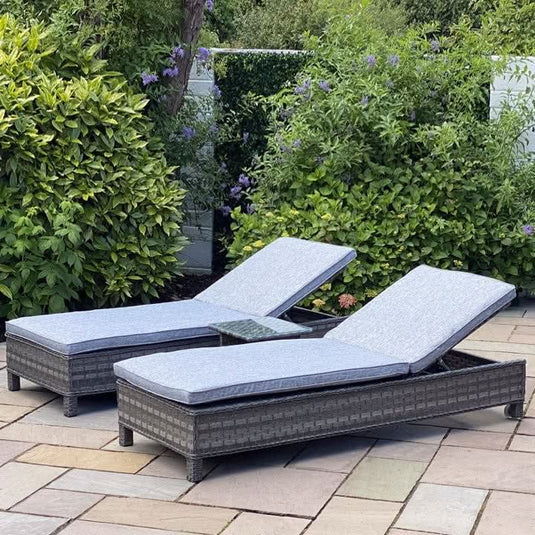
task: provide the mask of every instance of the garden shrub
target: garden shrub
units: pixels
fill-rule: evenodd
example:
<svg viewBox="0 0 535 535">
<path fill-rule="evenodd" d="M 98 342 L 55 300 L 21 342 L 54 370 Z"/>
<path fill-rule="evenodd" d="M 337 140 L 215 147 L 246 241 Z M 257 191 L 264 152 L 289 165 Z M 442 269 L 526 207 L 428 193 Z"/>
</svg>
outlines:
<svg viewBox="0 0 535 535">
<path fill-rule="evenodd" d="M 485 13 L 482 20 L 483 27 L 487 33 L 487 38 L 492 45 L 493 52 L 499 54 L 530 55 L 535 55 L 535 2 L 531 0 L 480 0 L 480 8 Z"/>
<path fill-rule="evenodd" d="M 231 53 L 217 54 L 214 59 L 214 67 L 216 78 L 216 84 L 222 94 L 219 100 L 220 112 L 227 125 L 227 131 L 219 140 L 216 147 L 216 156 L 218 161 L 225 165 L 227 189 L 238 185 L 238 177 L 251 166 L 255 158 L 263 153 L 267 146 L 267 137 L 269 126 L 269 107 L 266 107 L 264 97 L 271 96 L 277 93 L 284 87 L 295 82 L 296 75 L 303 67 L 307 58 L 307 54 L 252 53 Z M 240 201 L 231 197 L 228 202 L 233 205 Z"/>
<path fill-rule="evenodd" d="M 23 26 L 7 15 L 0 17 L 0 273 L 0 316 L 13 316 L 62 311 L 73 307 L 113 305 L 132 299 L 147 301 L 179 268 L 175 254 L 185 245 L 179 229 L 184 192 L 170 180 L 172 169 L 167 165 L 161 142 L 151 134 L 151 122 L 142 114 L 146 101 L 143 95 L 133 93 L 119 74 L 105 71 L 105 62 L 96 60 L 93 51 L 58 49 L 52 36 L 40 25 Z"/>
<path fill-rule="evenodd" d="M 356 4 L 360 4 L 363 0 L 241 0 L 235 8 L 236 12 L 234 24 L 235 30 L 233 37 L 229 41 L 231 46 L 244 48 L 297 49 L 303 48 L 304 34 L 321 35 L 331 16 L 350 12 Z M 396 32 L 405 25 L 404 9 L 400 7 L 393 7 L 390 0 L 364 0 L 369 4 L 370 22 L 388 32 Z"/>
<path fill-rule="evenodd" d="M 464 15 L 472 18 L 477 21 L 479 13 L 477 3 L 478 0 L 451 0 L 447 1 L 441 0 L 393 0 L 393 4 L 402 8 L 406 15 L 408 23 L 415 25 L 438 22 L 440 25 L 440 30 L 447 33 L 450 27 L 458 23 Z"/>
<path fill-rule="evenodd" d="M 268 149 L 251 174 L 258 185 L 250 200 L 257 210 L 251 215 L 238 208 L 233 212 L 235 237 L 229 252 L 232 262 L 239 262 L 278 236 L 292 236 L 353 246 L 358 255 L 341 278 L 309 299 L 315 307 L 327 310 L 354 310 L 421 263 L 443 268 L 467 270 L 507 280 L 518 285 L 533 284 L 535 247 L 533 207 L 520 202 L 529 176 L 534 176 L 534 167 L 519 167 L 515 152 L 516 141 L 525 119 L 517 110 L 504 110 L 499 120 L 488 120 L 489 83 L 504 63 L 492 61 L 483 36 L 461 25 L 450 38 L 431 39 L 424 29 L 410 29 L 404 35 L 391 37 L 363 22 L 361 13 L 333 19 L 323 39 L 312 38 L 308 47 L 313 54 L 295 87 L 283 90 L 273 99 L 276 106 Z"/>
</svg>

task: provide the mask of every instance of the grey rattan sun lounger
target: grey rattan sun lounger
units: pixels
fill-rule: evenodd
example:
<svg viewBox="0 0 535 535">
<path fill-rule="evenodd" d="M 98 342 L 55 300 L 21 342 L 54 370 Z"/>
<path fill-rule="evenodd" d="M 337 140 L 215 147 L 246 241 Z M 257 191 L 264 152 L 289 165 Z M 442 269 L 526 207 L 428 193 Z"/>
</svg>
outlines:
<svg viewBox="0 0 535 535">
<path fill-rule="evenodd" d="M 385 425 L 503 405 L 509 417 L 522 417 L 525 392 L 525 360 L 500 363 L 452 350 L 456 344 L 511 301 L 516 293 L 512 285 L 480 276 L 419 266 L 320 339 L 268 341 L 254 344 L 190 350 L 123 361 L 115 365 L 118 384 L 119 428 L 121 445 L 132 445 L 134 431 L 156 440 L 186 457 L 188 480 L 197 481 L 203 476 L 203 458 L 348 433 Z"/>
<path fill-rule="evenodd" d="M 113 391 L 117 388 L 112 364 L 123 359 L 154 353 L 197 347 L 218 345 L 219 336 L 208 327 L 213 323 L 287 314 L 295 321 L 307 323 L 318 333 L 325 331 L 336 318 L 291 308 L 301 300 L 344 268 L 356 255 L 352 248 L 290 238 L 280 238 L 258 252 L 193 299 L 158 304 L 28 317 L 9 321 L 6 326 L 8 389 L 16 390 L 20 389 L 20 376 L 63 395 L 65 416 L 76 415 L 79 396 Z"/>
</svg>

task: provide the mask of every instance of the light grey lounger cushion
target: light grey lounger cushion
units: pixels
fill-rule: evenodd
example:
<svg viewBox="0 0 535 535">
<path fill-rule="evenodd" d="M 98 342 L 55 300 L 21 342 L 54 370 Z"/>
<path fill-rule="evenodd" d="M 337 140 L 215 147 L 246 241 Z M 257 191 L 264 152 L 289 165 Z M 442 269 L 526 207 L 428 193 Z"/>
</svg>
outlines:
<svg viewBox="0 0 535 535">
<path fill-rule="evenodd" d="M 478 326 L 515 298 L 516 292 L 514 286 L 497 280 L 465 272 L 442 270 L 423 265 L 416 268 L 384 291 L 326 335 L 327 338 L 366 348 L 410 364 L 413 373 L 423 370 L 453 347 Z"/>
<path fill-rule="evenodd" d="M 96 350 L 164 342 L 215 334 L 208 326 L 212 323 L 252 318 L 253 316 L 223 307 L 194 300 L 186 300 L 166 303 L 45 315 L 26 317 L 9 321 L 6 325 L 7 332 L 37 343 L 66 355 L 73 355 Z"/>
<path fill-rule="evenodd" d="M 197 295 L 196 299 L 230 308 L 258 316 L 278 316 L 296 304 L 340 271 L 357 255 L 352 248 L 293 238 L 279 238 L 259 251 L 204 291 Z"/>
<path fill-rule="evenodd" d="M 347 383 L 352 383 L 407 374 L 409 365 L 358 347 L 333 340 L 321 339 L 298 339 L 273 341 L 216 348 L 189 349 L 170 353 L 162 353 L 125 360 L 114 364 L 115 374 L 132 384 L 162 397 L 187 404 L 196 404 L 254 395 L 267 394 Z"/>
</svg>

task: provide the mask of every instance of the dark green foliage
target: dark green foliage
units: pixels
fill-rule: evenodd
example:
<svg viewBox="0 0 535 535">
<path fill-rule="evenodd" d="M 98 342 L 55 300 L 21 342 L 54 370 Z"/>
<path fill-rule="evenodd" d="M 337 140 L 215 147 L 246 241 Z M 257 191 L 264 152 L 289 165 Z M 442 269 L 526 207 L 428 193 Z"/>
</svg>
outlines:
<svg viewBox="0 0 535 535">
<path fill-rule="evenodd" d="M 452 25 L 457 24 L 464 15 L 474 18 L 478 16 L 477 0 L 393 0 L 393 4 L 401 7 L 405 13 L 409 24 L 421 24 L 438 22 L 442 31 L 447 32 Z"/>
<path fill-rule="evenodd" d="M 303 67 L 307 58 L 306 54 L 240 53 L 236 54 L 223 54 L 216 56 L 216 82 L 222 93 L 221 102 L 221 112 L 232 126 L 231 136 L 217 146 L 217 158 L 225 163 L 231 176 L 236 177 L 245 169 L 250 166 L 255 156 L 263 153 L 266 147 L 269 121 L 269 111 L 262 103 L 261 97 L 273 95 L 279 91 L 286 85 L 293 82 L 297 74 Z"/>
<path fill-rule="evenodd" d="M 105 63 L 94 59 L 94 51 L 58 49 L 54 35 L 45 31 L 42 25 L 21 26 L 9 15 L 0 18 L 0 236 L 0 317 L 63 311 L 69 307 L 114 305 L 130 299 L 147 300 L 179 267 L 175 256 L 185 243 L 179 231 L 183 193 L 170 179 L 171 170 L 166 163 L 161 142 L 152 136 L 150 123 L 143 113 L 146 102 L 143 95 L 132 93 L 122 76 L 104 71 Z"/>
<path fill-rule="evenodd" d="M 296 86 L 284 90 L 271 101 L 277 108 L 267 150 L 252 173 L 258 188 L 251 198 L 258 210 L 250 216 L 238 209 L 233 212 L 235 237 L 230 250 L 231 260 L 238 262 L 278 236 L 287 235 L 354 246 L 358 255 L 339 281 L 310 299 L 316 307 L 339 311 L 338 297 L 345 292 L 354 295 L 358 307 L 420 263 L 451 269 L 462 269 L 502 278 L 520 286 L 534 286 L 535 236 L 529 236 L 535 217 L 532 203 L 522 202 L 535 168 L 516 161 L 516 142 L 526 118 L 519 112 L 505 110 L 498 121 L 488 119 L 488 85 L 504 64 L 491 60 L 484 37 L 462 25 L 450 37 L 437 40 L 423 30 L 409 30 L 405 35 L 390 37 L 362 22 L 366 19 L 358 12 L 353 16 L 335 18 L 323 39 L 310 39 L 311 56 Z"/>
</svg>

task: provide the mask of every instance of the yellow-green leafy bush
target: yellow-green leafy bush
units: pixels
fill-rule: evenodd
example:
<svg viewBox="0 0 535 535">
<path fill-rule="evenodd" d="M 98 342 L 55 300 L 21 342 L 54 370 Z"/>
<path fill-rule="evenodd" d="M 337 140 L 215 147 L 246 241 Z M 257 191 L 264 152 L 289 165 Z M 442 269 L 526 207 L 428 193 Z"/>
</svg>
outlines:
<svg viewBox="0 0 535 535">
<path fill-rule="evenodd" d="M 171 179 L 172 169 L 166 164 L 161 143 L 151 135 L 151 122 L 141 113 L 146 103 L 143 96 L 132 92 L 119 74 L 105 71 L 105 62 L 96 61 L 91 51 L 57 49 L 54 41 L 41 25 L 25 27 L 8 15 L 0 16 L 0 317 L 62 311 L 69 307 L 114 305 L 132 298 L 147 300 L 179 267 L 175 256 L 185 243 L 179 231 L 183 193 Z"/>
</svg>

